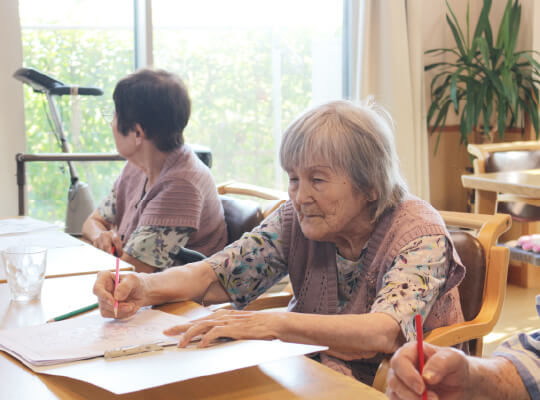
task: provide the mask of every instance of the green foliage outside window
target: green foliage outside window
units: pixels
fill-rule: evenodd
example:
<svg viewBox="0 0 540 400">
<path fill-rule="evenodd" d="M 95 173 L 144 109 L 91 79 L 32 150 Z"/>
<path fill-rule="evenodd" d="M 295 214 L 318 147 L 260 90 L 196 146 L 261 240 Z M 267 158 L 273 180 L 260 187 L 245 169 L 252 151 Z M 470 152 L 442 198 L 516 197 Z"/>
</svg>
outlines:
<svg viewBox="0 0 540 400">
<path fill-rule="evenodd" d="M 297 30 L 281 32 L 279 37 L 272 38 L 272 31 L 218 30 L 208 33 L 198 32 L 186 34 L 179 31 L 157 31 L 154 35 L 154 52 L 155 66 L 175 72 L 185 80 L 189 88 L 193 104 L 192 116 L 185 132 L 186 142 L 202 144 L 211 148 L 214 161 L 212 170 L 217 183 L 231 179 L 275 187 L 275 140 L 273 135 L 272 88 L 272 43 L 280 42 L 281 60 L 281 130 L 309 105 L 311 98 L 311 37 L 309 33 Z M 80 135 L 74 136 L 69 130 L 72 115 L 70 95 L 57 99 L 68 140 L 74 152 L 116 152 L 109 124 L 101 117 L 100 109 L 113 107 L 111 97 L 114 86 L 118 79 L 133 71 L 133 42 L 131 30 L 83 30 L 69 29 L 47 30 L 23 28 L 24 66 L 38 69 L 65 83 L 101 87 L 106 94 L 101 97 L 80 97 L 82 116 Z M 27 182 L 30 216 L 50 221 L 64 221 L 69 175 L 67 169 L 60 163 L 27 163 Z M 25 115 L 28 153 L 60 152 L 60 146 L 51 134 L 53 130 L 47 118 L 48 110 L 45 97 L 25 87 Z M 75 163 L 82 181 L 89 183 L 97 204 L 107 194 L 122 167 L 123 162 Z M 199 38 L 196 46 L 189 36 L 195 34 Z M 205 34 L 207 40 L 200 40 Z"/>
<path fill-rule="evenodd" d="M 128 30 L 109 31 L 61 29 L 57 30 L 23 29 L 23 44 L 24 66 L 38 69 L 67 84 L 76 84 L 82 86 L 94 86 L 102 88 L 105 92 L 104 96 L 79 96 L 81 112 L 81 124 L 80 135 L 74 135 L 69 129 L 72 115 L 71 110 L 71 96 L 55 97 L 60 112 L 67 138 L 73 152 L 116 152 L 114 142 L 108 123 L 101 117 L 101 110 L 105 107 L 112 107 L 111 95 L 115 84 L 118 79 L 133 70 L 133 59 L 132 32 Z M 34 217 L 53 222 L 64 221 L 67 201 L 67 193 L 70 182 L 68 169 L 64 163 L 27 163 L 27 172 L 28 214 Z M 54 131 L 45 95 L 33 92 L 26 84 L 24 89 L 27 153 L 51 153 L 60 152 L 60 145 L 52 134 Z M 122 162 L 107 162 L 103 163 L 76 163 L 75 167 L 82 181 L 88 183 L 92 190 L 96 203 L 106 195 L 122 167 Z"/>
</svg>

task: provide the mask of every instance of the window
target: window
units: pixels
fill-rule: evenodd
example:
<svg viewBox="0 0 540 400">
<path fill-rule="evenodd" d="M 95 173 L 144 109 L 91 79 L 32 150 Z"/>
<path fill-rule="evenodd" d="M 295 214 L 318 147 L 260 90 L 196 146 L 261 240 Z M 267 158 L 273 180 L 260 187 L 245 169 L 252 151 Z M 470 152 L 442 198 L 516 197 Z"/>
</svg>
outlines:
<svg viewBox="0 0 540 400">
<path fill-rule="evenodd" d="M 297 115 L 311 104 L 341 97 L 341 31 L 343 15 L 342 4 L 333 0 L 308 1 L 304 0 L 282 0 L 264 1 L 242 0 L 154 0 L 152 10 L 155 66 L 176 72 L 185 80 L 190 90 L 193 104 L 193 114 L 185 133 L 188 142 L 203 144 L 211 148 L 214 161 L 213 172 L 217 182 L 233 179 L 278 188 L 285 187 L 277 155 L 282 131 Z"/>
<path fill-rule="evenodd" d="M 189 88 L 193 106 L 192 116 L 185 132 L 186 142 L 201 144 L 211 148 L 214 162 L 212 169 L 216 183 L 231 179 L 285 189 L 285 180 L 279 166 L 278 149 L 282 131 L 298 114 L 311 105 L 342 97 L 341 63 L 343 4 L 334 0 L 307 1 L 215 0 L 152 0 L 153 66 L 175 72 L 185 80 Z M 55 0 L 55 6 L 36 0 L 19 0 L 25 66 L 36 68 L 66 83 L 102 87 L 106 95 L 98 98 L 81 98 L 80 131 L 76 129 L 78 120 L 69 95 L 58 100 L 69 143 L 75 152 L 115 152 L 110 126 L 101 119 L 99 110 L 108 104 L 116 81 L 134 69 L 133 0 Z M 67 170 L 60 172 L 61 163 L 31 164 L 27 167 L 29 214 L 45 220 L 60 221 L 64 218 L 69 177 Z M 26 129 L 29 153 L 57 152 L 61 149 L 51 134 L 52 128 L 47 120 L 45 98 L 26 87 L 25 92 Z M 118 174 L 123 163 L 76 164 L 81 179 L 91 186 L 97 204 L 110 189 L 113 177 Z"/>
<path fill-rule="evenodd" d="M 55 96 L 68 142 L 73 152 L 115 152 L 115 146 L 109 125 L 101 116 L 100 109 L 112 105 L 112 91 L 117 80 L 134 69 L 133 12 L 133 0 L 55 0 L 53 7 L 50 2 L 32 0 L 19 0 L 23 48 L 23 66 L 35 68 L 67 84 L 99 87 L 104 90 L 104 96 L 78 96 L 80 115 L 75 111 L 72 96 Z M 27 163 L 28 212 L 30 216 L 51 221 L 64 221 L 68 189 L 70 184 L 68 170 L 63 163 Z M 24 91 L 27 153 L 52 153 L 61 151 L 60 145 L 54 136 L 45 95 L 33 92 L 26 84 Z M 111 176 L 117 175 L 123 163 L 77 163 L 75 167 L 82 180 L 90 185 L 96 202 L 103 198 L 111 188 Z"/>
</svg>

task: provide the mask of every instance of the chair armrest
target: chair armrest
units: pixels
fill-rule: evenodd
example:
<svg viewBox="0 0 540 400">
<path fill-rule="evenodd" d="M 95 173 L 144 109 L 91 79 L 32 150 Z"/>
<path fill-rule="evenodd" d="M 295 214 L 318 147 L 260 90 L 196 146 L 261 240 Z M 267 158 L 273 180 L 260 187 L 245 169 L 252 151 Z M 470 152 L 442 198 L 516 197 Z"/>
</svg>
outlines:
<svg viewBox="0 0 540 400">
<path fill-rule="evenodd" d="M 286 201 L 288 198 L 287 192 L 277 190 L 263 187 L 262 186 L 247 184 L 233 181 L 229 181 L 221 184 L 217 185 L 217 189 L 219 194 L 234 194 L 251 196 L 256 197 L 267 200 L 282 200 Z"/>
<path fill-rule="evenodd" d="M 387 382 L 387 377 L 390 367 L 390 363 L 391 355 L 386 355 L 383 359 L 379 365 L 373 382 L 372 387 L 381 392 L 384 393 L 386 392 Z"/>
<path fill-rule="evenodd" d="M 258 298 L 253 301 L 246 306 L 245 310 L 249 310 L 256 311 L 268 309 L 277 308 L 287 307 L 289 303 L 293 296 L 290 292 L 284 291 L 283 292 L 269 293 Z"/>
<path fill-rule="evenodd" d="M 287 307 L 290 301 L 293 296 L 290 292 L 282 291 L 283 292 L 268 293 L 263 295 L 249 303 L 244 309 L 248 311 L 258 311 L 276 308 L 280 308 Z M 227 310 L 235 310 L 231 303 L 222 303 L 208 306 L 207 307 L 210 311 Z"/>
<path fill-rule="evenodd" d="M 288 200 L 288 193 L 286 192 L 260 186 L 232 181 L 228 181 L 217 185 L 218 193 L 222 195 L 233 194 L 253 197 L 265 200 L 269 200 L 272 201 L 263 208 L 263 217 L 265 218 L 278 208 L 282 204 Z"/>
</svg>

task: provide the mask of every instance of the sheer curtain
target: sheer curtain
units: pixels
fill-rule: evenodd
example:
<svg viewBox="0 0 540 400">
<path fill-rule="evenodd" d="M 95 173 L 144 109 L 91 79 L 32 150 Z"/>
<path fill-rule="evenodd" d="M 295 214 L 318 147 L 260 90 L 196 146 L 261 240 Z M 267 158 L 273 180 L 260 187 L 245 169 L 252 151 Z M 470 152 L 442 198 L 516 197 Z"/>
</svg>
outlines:
<svg viewBox="0 0 540 400">
<path fill-rule="evenodd" d="M 352 51 L 351 56 L 351 99 L 356 100 L 363 100 L 369 95 L 373 95 L 376 102 L 386 107 L 394 118 L 396 144 L 403 174 L 407 180 L 411 192 L 429 202 L 428 138 L 425 121 L 422 38 L 421 34 L 422 18 L 422 0 L 351 0 Z"/>
<path fill-rule="evenodd" d="M 0 71 L 0 186 L 2 193 L 0 197 L 0 217 L 17 216 L 17 189 L 15 176 L 16 172 L 15 154 L 25 150 L 25 135 L 23 93 L 22 84 L 12 77 L 14 71 L 22 66 L 22 47 L 18 5 L 18 0 L 1 0 L 0 5 L 0 38 L 2 38 Z"/>
</svg>

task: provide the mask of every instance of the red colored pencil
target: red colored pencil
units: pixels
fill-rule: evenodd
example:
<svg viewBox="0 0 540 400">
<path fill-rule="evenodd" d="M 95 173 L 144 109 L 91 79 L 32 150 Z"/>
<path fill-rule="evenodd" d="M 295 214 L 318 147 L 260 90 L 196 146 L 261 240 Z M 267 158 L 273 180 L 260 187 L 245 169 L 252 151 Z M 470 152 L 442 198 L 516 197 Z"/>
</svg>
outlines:
<svg viewBox="0 0 540 400">
<path fill-rule="evenodd" d="M 422 318 L 420 314 L 415 314 L 415 321 L 417 337 L 417 342 L 418 364 L 418 368 L 421 376 L 422 375 L 424 364 L 423 338 Z M 422 400 L 427 400 L 427 389 L 425 389 L 422 395 Z"/>
<path fill-rule="evenodd" d="M 114 246 L 112 246 L 111 252 L 116 258 L 116 267 L 115 286 L 115 290 L 118 285 L 119 281 L 119 258 L 117 257 L 116 250 Z M 117 318 L 118 308 L 118 302 L 115 298 L 114 305 L 114 314 L 115 318 Z"/>
</svg>

